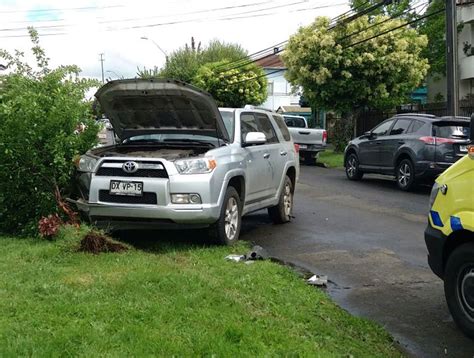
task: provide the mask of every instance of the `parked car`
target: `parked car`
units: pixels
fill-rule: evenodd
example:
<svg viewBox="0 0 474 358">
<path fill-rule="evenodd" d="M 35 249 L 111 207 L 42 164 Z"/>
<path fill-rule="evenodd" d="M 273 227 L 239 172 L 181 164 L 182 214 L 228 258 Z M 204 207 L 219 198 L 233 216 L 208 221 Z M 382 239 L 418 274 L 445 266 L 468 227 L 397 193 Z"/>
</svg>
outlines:
<svg viewBox="0 0 474 358">
<path fill-rule="evenodd" d="M 81 157 L 77 165 L 77 178 L 79 197 L 71 199 L 94 225 L 112 230 L 174 227 L 189 228 L 208 228 L 220 243 L 231 244 L 238 239 L 241 226 L 241 217 L 247 213 L 266 208 L 274 223 L 290 222 L 292 216 L 293 196 L 299 172 L 299 166 L 296 150 L 284 121 L 280 115 L 260 110 L 218 108 L 211 96 L 188 84 L 179 81 L 135 79 L 112 81 L 100 88 L 96 96 L 112 124 L 119 141 L 116 145 L 93 149 Z"/>
<path fill-rule="evenodd" d="M 285 122 L 288 127 L 294 142 L 299 145 L 299 149 L 300 157 L 304 160 L 306 164 L 315 164 L 317 158 L 320 152 L 324 151 L 326 149 L 327 141 L 327 132 L 323 129 L 308 128 L 308 124 L 306 118 L 302 116 L 290 115 L 283 115 Z"/>
<path fill-rule="evenodd" d="M 429 264 L 434 273 L 444 280 L 445 295 L 449 309 L 453 318 L 456 323 L 466 335 L 474 339 L 474 189 L 474 114 L 471 120 L 470 136 L 472 145 L 468 148 L 469 153 L 443 173 L 436 181 L 431 193 L 430 202 L 429 222 L 425 232 L 425 240 L 429 252 L 428 259 Z"/>
<path fill-rule="evenodd" d="M 438 117 L 427 114 L 399 114 L 383 122 L 370 131 L 361 136 L 350 141 L 346 148 L 344 161 L 346 174 L 349 180 L 360 180 L 365 173 L 377 173 L 395 176 L 398 187 L 404 191 L 412 189 L 417 182 L 424 179 L 432 180 L 467 153 L 467 147 L 469 135 L 469 119 L 465 117 Z"/>
</svg>

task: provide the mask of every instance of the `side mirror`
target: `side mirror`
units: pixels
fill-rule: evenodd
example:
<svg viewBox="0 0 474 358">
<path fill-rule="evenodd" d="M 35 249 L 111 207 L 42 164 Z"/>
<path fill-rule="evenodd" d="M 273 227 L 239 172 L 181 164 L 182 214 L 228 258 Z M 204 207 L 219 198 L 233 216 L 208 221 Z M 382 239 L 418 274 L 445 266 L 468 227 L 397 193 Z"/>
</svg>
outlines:
<svg viewBox="0 0 474 358">
<path fill-rule="evenodd" d="M 248 132 L 245 137 L 243 145 L 246 146 L 254 145 L 265 144 L 267 140 L 265 134 L 261 132 Z"/>
<path fill-rule="evenodd" d="M 470 127 L 470 141 L 473 145 L 474 143 L 474 113 L 471 114 Z"/>
<path fill-rule="evenodd" d="M 364 137 L 370 139 L 374 138 L 375 137 L 377 136 L 370 131 L 368 131 L 364 133 L 363 136 Z"/>
</svg>

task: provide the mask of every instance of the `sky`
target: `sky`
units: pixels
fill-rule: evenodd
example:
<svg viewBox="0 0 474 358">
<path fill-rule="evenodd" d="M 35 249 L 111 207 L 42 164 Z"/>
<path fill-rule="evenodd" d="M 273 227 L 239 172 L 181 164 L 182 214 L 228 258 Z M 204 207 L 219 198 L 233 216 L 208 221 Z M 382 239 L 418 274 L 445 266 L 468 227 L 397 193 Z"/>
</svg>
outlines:
<svg viewBox="0 0 474 358">
<path fill-rule="evenodd" d="M 101 79 L 100 53 L 104 54 L 104 72 L 106 78 L 136 77 L 137 68 L 163 66 L 166 57 L 159 48 L 168 54 L 190 42 L 191 35 L 204 45 L 213 39 L 240 44 L 251 53 L 270 47 L 289 38 L 300 26 L 309 24 L 318 16 L 334 17 L 348 10 L 348 0 L 156 0 L 152 1 L 138 0 L 84 0 L 80 1 L 48 0 L 0 0 L 0 48 L 11 52 L 16 49 L 24 52 L 28 60 L 34 59 L 29 51 L 31 47 L 26 26 L 35 26 L 40 34 L 40 42 L 50 60 L 51 67 L 72 64 L 78 65 L 82 70 L 81 76 Z M 147 37 L 149 41 L 140 38 Z"/>
</svg>

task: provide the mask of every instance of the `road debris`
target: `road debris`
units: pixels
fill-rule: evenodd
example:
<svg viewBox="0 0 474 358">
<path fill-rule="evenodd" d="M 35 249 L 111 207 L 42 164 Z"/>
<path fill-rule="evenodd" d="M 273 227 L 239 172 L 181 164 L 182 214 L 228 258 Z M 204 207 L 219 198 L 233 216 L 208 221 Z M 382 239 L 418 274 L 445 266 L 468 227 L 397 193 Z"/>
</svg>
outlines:
<svg viewBox="0 0 474 358">
<path fill-rule="evenodd" d="M 307 283 L 312 285 L 319 286 L 327 286 L 328 280 L 328 279 L 327 275 L 312 275 L 307 281 Z"/>
<path fill-rule="evenodd" d="M 225 259 L 229 261 L 239 262 L 247 260 L 246 259 L 246 255 L 238 255 L 232 254 L 225 257 Z"/>
<path fill-rule="evenodd" d="M 246 256 L 248 260 L 265 260 L 269 258 L 269 255 L 267 251 L 263 248 L 261 246 L 255 245 L 252 249 Z"/>
</svg>

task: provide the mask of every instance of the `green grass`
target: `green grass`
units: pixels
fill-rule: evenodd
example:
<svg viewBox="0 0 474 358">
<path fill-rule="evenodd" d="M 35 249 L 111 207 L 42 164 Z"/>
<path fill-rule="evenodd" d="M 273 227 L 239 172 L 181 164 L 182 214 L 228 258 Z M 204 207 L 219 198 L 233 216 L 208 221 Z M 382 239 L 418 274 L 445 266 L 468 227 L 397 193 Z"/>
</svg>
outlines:
<svg viewBox="0 0 474 358">
<path fill-rule="evenodd" d="M 324 163 L 328 167 L 332 168 L 343 167 L 344 165 L 344 154 L 342 153 L 336 153 L 332 150 L 327 150 L 325 151 L 320 153 L 319 155 L 318 162 Z"/>
<path fill-rule="evenodd" d="M 226 254 L 247 252 L 248 248 L 244 243 L 232 248 L 203 246 L 182 242 L 175 244 L 155 237 L 143 242 L 137 241 L 139 247 L 125 253 L 93 255 L 75 252 L 71 247 L 72 238 L 53 243 L 39 240 L 6 238 L 0 239 L 0 356 L 172 356 L 210 355 L 225 356 L 293 356 L 332 357 L 356 356 L 392 357 L 401 355 L 387 333 L 377 325 L 365 320 L 353 317 L 333 304 L 324 292 L 309 286 L 290 269 L 267 261 L 250 265 L 225 261 Z M 65 236 L 71 236 L 71 229 Z"/>
</svg>

